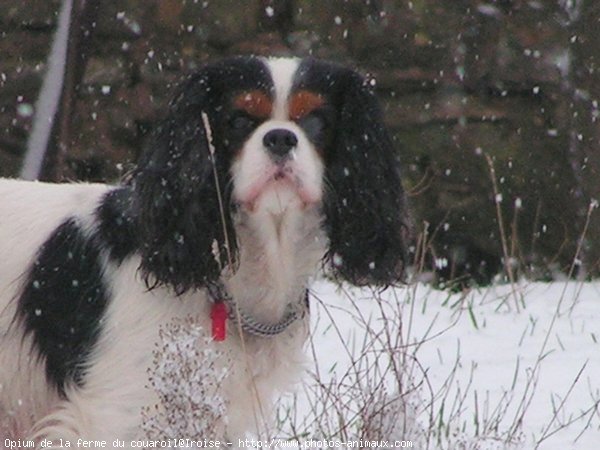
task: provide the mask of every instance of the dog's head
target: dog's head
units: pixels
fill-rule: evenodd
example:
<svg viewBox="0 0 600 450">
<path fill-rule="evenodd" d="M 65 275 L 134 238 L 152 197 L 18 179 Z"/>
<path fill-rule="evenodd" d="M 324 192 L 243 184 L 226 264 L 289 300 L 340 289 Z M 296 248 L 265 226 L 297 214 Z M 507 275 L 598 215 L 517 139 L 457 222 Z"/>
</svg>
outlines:
<svg viewBox="0 0 600 450">
<path fill-rule="evenodd" d="M 406 216 L 397 155 L 382 121 L 382 114 L 368 82 L 352 70 L 317 60 L 279 59 L 236 57 L 208 66 L 186 80 L 171 103 L 167 116 L 155 131 L 133 177 L 142 254 L 142 271 L 159 284 L 169 284 L 179 292 L 217 280 L 229 254 L 236 258 L 235 214 L 279 214 L 292 208 L 297 211 L 318 210 L 329 242 L 323 261 L 333 274 L 358 285 L 371 284 L 385 286 L 401 278 L 404 264 Z"/>
</svg>

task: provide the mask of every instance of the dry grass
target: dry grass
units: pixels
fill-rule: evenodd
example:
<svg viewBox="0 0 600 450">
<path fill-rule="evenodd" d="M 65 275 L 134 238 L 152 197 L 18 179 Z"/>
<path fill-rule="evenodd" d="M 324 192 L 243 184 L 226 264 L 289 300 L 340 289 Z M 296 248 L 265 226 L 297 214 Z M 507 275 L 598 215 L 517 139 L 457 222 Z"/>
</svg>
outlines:
<svg viewBox="0 0 600 450">
<path fill-rule="evenodd" d="M 279 408 L 278 425 L 281 437 L 301 441 L 309 439 L 358 440 L 394 440 L 411 441 L 414 449 L 512 449 L 537 448 L 555 434 L 569 427 L 581 426 L 580 436 L 595 425 L 599 418 L 599 396 L 590 388 L 589 406 L 575 413 L 566 409 L 566 403 L 574 387 L 581 384 L 586 365 L 582 364 L 577 376 L 552 401 L 552 418 L 535 436 L 525 434 L 523 426 L 537 391 L 541 364 L 547 354 L 547 343 L 553 327 L 544 331 L 545 337 L 533 367 L 522 367 L 519 359 L 515 357 L 513 382 L 500 397 L 479 390 L 471 383 L 478 368 L 475 364 L 469 368 L 471 376 L 467 379 L 457 374 L 465 359 L 459 341 L 455 355 L 439 354 L 447 362 L 449 357 L 453 364 L 444 381 L 433 383 L 428 368 L 420 365 L 418 352 L 423 346 L 436 345 L 435 341 L 465 314 L 475 330 L 482 331 L 473 310 L 479 307 L 467 293 L 449 295 L 443 302 L 454 322 L 445 328 L 436 323 L 438 316 L 433 316 L 430 327 L 417 329 L 412 317 L 443 296 L 422 284 L 384 294 L 362 290 L 339 290 L 349 305 L 343 308 L 326 303 L 325 299 L 316 298 L 321 314 L 316 321 L 327 322 L 327 340 L 335 340 L 344 353 L 331 360 L 345 360 L 344 365 L 334 363 L 325 371 L 323 361 L 315 364 L 300 392 L 283 402 Z M 377 315 L 365 316 L 360 306 L 368 296 L 377 303 Z M 480 296 L 478 301 L 507 306 L 505 296 Z M 338 324 L 349 319 L 357 331 L 348 338 L 347 329 L 341 330 Z M 507 296 L 512 297 L 514 288 L 526 298 L 526 283 L 513 286 Z M 317 356 L 316 337 L 309 344 L 315 360 Z M 560 316 L 560 298 L 552 323 Z M 531 323 L 531 330 L 523 331 L 533 333 L 536 323 Z"/>
</svg>

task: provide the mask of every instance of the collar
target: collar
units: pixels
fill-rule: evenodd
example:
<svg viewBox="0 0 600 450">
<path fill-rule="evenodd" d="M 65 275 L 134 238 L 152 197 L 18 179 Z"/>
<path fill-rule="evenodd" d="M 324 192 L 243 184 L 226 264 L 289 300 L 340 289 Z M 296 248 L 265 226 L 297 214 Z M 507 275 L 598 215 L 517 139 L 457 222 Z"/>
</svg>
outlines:
<svg viewBox="0 0 600 450">
<path fill-rule="evenodd" d="M 221 281 L 217 281 L 208 285 L 207 288 L 212 305 L 211 312 L 212 336 L 215 341 L 223 341 L 226 337 L 226 323 L 228 319 L 239 326 L 243 332 L 257 337 L 268 338 L 274 337 L 282 333 L 293 323 L 297 320 L 303 318 L 308 308 L 308 290 L 306 290 L 305 297 L 306 306 L 303 305 L 300 312 L 297 304 L 289 303 L 286 308 L 286 312 L 281 320 L 276 323 L 262 323 L 241 309 L 226 289 Z"/>
</svg>

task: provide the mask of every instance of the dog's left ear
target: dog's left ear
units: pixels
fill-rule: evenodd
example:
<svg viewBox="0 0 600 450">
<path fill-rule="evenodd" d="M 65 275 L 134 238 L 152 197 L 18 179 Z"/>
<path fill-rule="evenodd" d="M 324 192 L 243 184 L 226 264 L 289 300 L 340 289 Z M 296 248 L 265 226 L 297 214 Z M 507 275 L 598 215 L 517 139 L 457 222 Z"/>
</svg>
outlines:
<svg viewBox="0 0 600 450">
<path fill-rule="evenodd" d="M 148 286 L 167 285 L 180 294 L 190 289 L 202 287 L 218 279 L 222 268 L 227 262 L 227 251 L 234 255 L 236 240 L 229 209 L 229 198 L 225 189 L 229 182 L 228 160 L 217 152 L 215 161 L 223 203 L 223 215 L 220 208 L 209 144 L 209 133 L 203 121 L 203 114 L 209 119 L 209 125 L 215 125 L 214 115 L 219 102 L 216 84 L 210 79 L 215 76 L 208 67 L 184 83 L 170 105 L 168 114 L 154 131 L 132 177 L 136 220 L 142 261 L 140 269 Z M 227 239 L 224 232 L 227 228 Z"/>
<path fill-rule="evenodd" d="M 399 160 L 383 121 L 382 111 L 371 89 L 370 83 L 355 72 L 349 70 L 342 79 L 340 86 L 341 105 L 333 147 L 327 150 L 326 174 L 328 185 L 324 206 L 330 247 L 325 259 L 336 275 L 356 285 L 370 285 L 386 286 L 402 280 L 406 258 L 406 241 L 409 221 L 405 207 L 405 197 L 401 182 Z"/>
</svg>

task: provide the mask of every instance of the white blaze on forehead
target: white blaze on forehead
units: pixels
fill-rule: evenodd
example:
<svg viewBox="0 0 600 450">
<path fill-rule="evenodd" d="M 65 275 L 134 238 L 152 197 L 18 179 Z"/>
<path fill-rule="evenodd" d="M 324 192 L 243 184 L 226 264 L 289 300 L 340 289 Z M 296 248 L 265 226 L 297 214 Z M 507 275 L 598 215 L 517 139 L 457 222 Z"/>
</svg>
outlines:
<svg viewBox="0 0 600 450">
<path fill-rule="evenodd" d="M 270 70 L 275 90 L 275 94 L 272 117 L 279 120 L 288 120 L 289 116 L 288 111 L 288 100 L 292 87 L 294 76 L 299 65 L 299 58 L 270 58 L 266 60 L 267 66 Z"/>
</svg>

